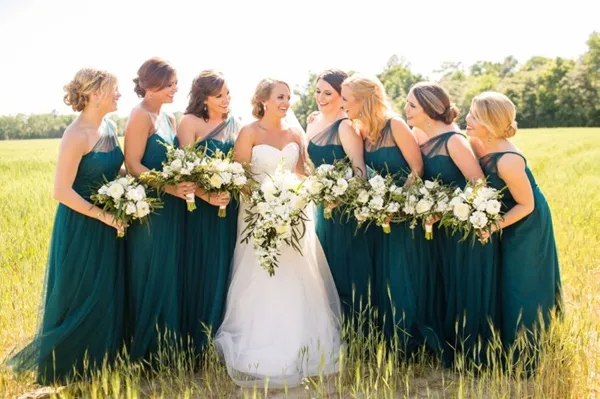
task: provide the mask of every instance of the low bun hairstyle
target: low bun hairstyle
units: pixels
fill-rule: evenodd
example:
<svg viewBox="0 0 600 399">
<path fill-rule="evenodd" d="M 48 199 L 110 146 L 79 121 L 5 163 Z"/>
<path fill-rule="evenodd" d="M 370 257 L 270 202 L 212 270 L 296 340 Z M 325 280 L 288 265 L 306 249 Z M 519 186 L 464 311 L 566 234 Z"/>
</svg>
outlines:
<svg viewBox="0 0 600 399">
<path fill-rule="evenodd" d="M 471 116 L 481 125 L 486 128 L 493 137 L 498 138 L 508 138 L 512 137 L 516 134 L 518 127 L 516 119 L 516 108 L 510 99 L 506 95 L 496 92 L 488 91 L 480 94 L 472 100 L 470 112 Z"/>
<path fill-rule="evenodd" d="M 105 71 L 91 68 L 85 68 L 78 71 L 72 80 L 63 87 L 65 94 L 63 99 L 65 104 L 71 107 L 74 111 L 78 112 L 82 111 L 89 103 L 90 97 L 93 93 L 97 93 L 101 96 L 103 96 L 117 85 L 117 76 Z"/>
<path fill-rule="evenodd" d="M 169 82 L 175 73 L 175 70 L 171 64 L 165 60 L 155 57 L 144 62 L 137 72 L 137 77 L 133 79 L 135 85 L 134 90 L 138 97 L 143 98 L 145 95 L 147 90 L 150 89 L 160 90 L 168 86 Z"/>
<path fill-rule="evenodd" d="M 422 82 L 414 85 L 411 89 L 413 94 L 424 111 L 431 119 L 442 122 L 448 125 L 454 123 L 454 122 L 458 116 L 459 112 L 455 105 L 451 103 L 450 96 L 443 87 L 434 83 Z"/>
<path fill-rule="evenodd" d="M 346 78 L 347 79 L 349 75 L 345 72 L 341 70 L 335 69 L 331 69 L 325 71 L 318 76 L 317 81 L 322 79 L 323 80 L 333 87 L 334 90 L 340 95 L 341 95 L 342 84 Z"/>
<path fill-rule="evenodd" d="M 251 101 L 252 107 L 252 114 L 255 118 L 260 119 L 264 116 L 265 112 L 263 103 L 268 100 L 271 94 L 274 87 L 278 84 L 283 84 L 289 88 L 289 85 L 283 81 L 270 78 L 266 78 L 261 80 L 257 86 L 254 94 Z"/>
</svg>

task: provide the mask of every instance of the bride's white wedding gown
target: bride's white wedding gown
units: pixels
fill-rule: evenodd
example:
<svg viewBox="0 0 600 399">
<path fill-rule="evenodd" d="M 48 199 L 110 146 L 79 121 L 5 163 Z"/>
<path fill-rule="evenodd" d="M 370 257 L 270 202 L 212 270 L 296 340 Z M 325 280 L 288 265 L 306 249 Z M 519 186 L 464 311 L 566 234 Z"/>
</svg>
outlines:
<svg viewBox="0 0 600 399">
<path fill-rule="evenodd" d="M 254 252 L 252 240 L 246 244 L 240 242 L 244 227 L 245 205 L 241 203 L 238 218 L 238 241 L 234 253 L 232 273 L 224 320 L 215 337 L 216 349 L 222 354 L 230 376 L 239 386 L 263 385 L 267 380 L 270 387 L 294 386 L 300 384 L 303 377 L 336 372 L 340 340 L 340 303 L 324 253 L 316 236 L 312 219 L 313 209 L 308 207 L 306 213 L 310 220 L 306 224 L 306 233 L 301 242 L 302 254 L 287 246 L 283 248 L 273 278 L 262 269 Z M 252 150 L 252 171 L 260 182 L 274 172 L 283 159 L 284 167 L 293 171 L 299 158 L 299 146 L 295 143 L 290 143 L 281 150 L 266 144 L 254 146 Z"/>
</svg>

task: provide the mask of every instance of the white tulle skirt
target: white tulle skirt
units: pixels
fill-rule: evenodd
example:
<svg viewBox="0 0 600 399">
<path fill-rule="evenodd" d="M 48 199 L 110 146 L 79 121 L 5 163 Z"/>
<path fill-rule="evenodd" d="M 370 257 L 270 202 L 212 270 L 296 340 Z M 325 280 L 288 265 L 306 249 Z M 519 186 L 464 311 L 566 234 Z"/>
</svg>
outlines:
<svg viewBox="0 0 600 399">
<path fill-rule="evenodd" d="M 228 294 L 224 320 L 215 337 L 216 349 L 221 353 L 230 376 L 240 386 L 264 386 L 267 382 L 269 387 L 290 387 L 300 384 L 304 377 L 333 374 L 338 370 L 338 355 L 341 343 L 339 323 L 341 319 L 339 299 L 324 253 L 315 234 L 314 223 L 311 218 L 306 224 L 306 233 L 301 243 L 302 255 L 288 246 L 283 250 L 273 277 L 262 269 L 254 252 L 252 240 L 247 244 L 239 243 L 241 236 L 235 249 L 230 287 Z M 240 206 L 238 222 L 238 229 L 241 233 L 244 228 L 245 205 Z M 305 214 L 312 216 L 314 211 L 308 207 Z"/>
</svg>

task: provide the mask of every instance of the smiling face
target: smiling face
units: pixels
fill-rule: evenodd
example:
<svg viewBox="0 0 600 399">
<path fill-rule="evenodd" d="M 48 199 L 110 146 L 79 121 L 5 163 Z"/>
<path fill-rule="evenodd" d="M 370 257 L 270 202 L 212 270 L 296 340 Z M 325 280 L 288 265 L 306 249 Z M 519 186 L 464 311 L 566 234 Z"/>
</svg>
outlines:
<svg viewBox="0 0 600 399">
<path fill-rule="evenodd" d="M 160 89 L 148 89 L 147 92 L 152 95 L 152 98 L 156 101 L 162 104 L 167 103 L 173 103 L 175 94 L 178 90 L 178 85 L 177 87 L 178 82 L 176 73 L 174 72 L 172 77 L 169 80 L 169 81 L 165 87 Z"/>
<path fill-rule="evenodd" d="M 406 121 L 408 125 L 412 127 L 416 127 L 421 129 L 425 126 L 430 119 L 422 107 L 417 100 L 412 91 L 410 91 L 407 97 L 407 101 L 404 109 L 406 117 Z"/>
<path fill-rule="evenodd" d="M 276 116 L 281 118 L 285 117 L 290 106 L 291 95 L 289 87 L 285 84 L 280 82 L 274 86 L 268 99 L 265 103 L 265 115 L 269 115 Z"/>
<path fill-rule="evenodd" d="M 106 93 L 99 98 L 99 107 L 103 109 L 108 113 L 116 111 L 119 98 L 121 97 L 118 87 L 118 84 L 115 80 L 115 82 Z"/>
<path fill-rule="evenodd" d="M 360 115 L 362 103 L 359 99 L 355 97 L 352 91 L 349 86 L 343 85 L 342 87 L 341 104 L 349 119 L 358 119 Z"/>
<path fill-rule="evenodd" d="M 342 96 L 327 82 L 323 79 L 319 79 L 317 82 L 315 92 L 315 99 L 317 103 L 319 110 L 324 113 L 337 112 L 340 110 L 342 102 Z"/>
<path fill-rule="evenodd" d="M 227 114 L 230 110 L 230 102 L 231 98 L 229 89 L 226 83 L 223 83 L 222 87 L 215 95 L 211 95 L 207 96 L 205 103 L 208 109 L 210 114 Z"/>
<path fill-rule="evenodd" d="M 490 133 L 484 126 L 480 124 L 471 112 L 469 112 L 466 117 L 466 122 L 467 126 L 466 129 L 467 135 L 471 137 L 475 137 L 481 139 L 486 138 Z"/>
</svg>

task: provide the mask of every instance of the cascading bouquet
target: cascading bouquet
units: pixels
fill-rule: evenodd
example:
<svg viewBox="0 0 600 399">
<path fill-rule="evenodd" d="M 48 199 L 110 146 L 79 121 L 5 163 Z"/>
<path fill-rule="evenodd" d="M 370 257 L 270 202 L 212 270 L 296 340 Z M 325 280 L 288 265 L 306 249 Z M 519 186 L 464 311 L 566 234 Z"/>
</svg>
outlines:
<svg viewBox="0 0 600 399">
<path fill-rule="evenodd" d="M 306 218 L 304 211 L 307 201 L 301 190 L 302 182 L 295 174 L 285 169 L 280 165 L 276 170 L 273 176 L 267 176 L 260 186 L 253 190 L 250 199 L 250 207 L 246 211 L 245 221 L 247 225 L 242 235 L 242 242 L 248 242 L 253 239 L 255 252 L 259 259 L 261 267 L 273 277 L 277 266 L 277 259 L 281 254 L 282 245 L 289 245 L 301 254 L 300 239 L 304 236 Z"/>
<path fill-rule="evenodd" d="M 402 188 L 398 186 L 394 183 L 396 175 L 390 173 L 384 177 L 378 173 L 374 173 L 374 175 L 359 188 L 355 197 L 350 204 L 350 208 L 353 212 L 355 218 L 359 227 L 365 223 L 375 222 L 377 226 L 381 226 L 385 234 L 389 234 L 391 231 L 390 223 L 397 215 L 400 209 L 403 197 Z"/>
<path fill-rule="evenodd" d="M 140 181 L 129 175 L 123 176 L 111 181 L 106 181 L 95 193 L 91 195 L 91 199 L 97 206 L 102 207 L 103 211 L 112 215 L 116 220 L 121 222 L 124 226 L 128 226 L 134 220 L 145 222 L 149 214 L 162 207 L 162 201 L 157 198 L 146 197 L 146 188 Z M 124 230 L 118 232 L 117 237 L 124 237 L 125 234 Z"/>
<path fill-rule="evenodd" d="M 140 175 L 140 180 L 145 183 L 161 189 L 165 186 L 171 185 L 175 186 L 180 183 L 185 182 L 195 182 L 198 178 L 199 169 L 202 159 L 195 150 L 193 145 L 177 148 L 172 145 L 165 145 L 167 149 L 167 160 L 163 162 L 161 171 L 151 170 Z M 186 195 L 186 202 L 188 211 L 192 211 L 196 209 L 194 192 Z"/>
<path fill-rule="evenodd" d="M 241 191 L 246 185 L 248 181 L 246 170 L 241 163 L 233 161 L 233 152 L 230 151 L 226 154 L 217 149 L 212 155 L 204 155 L 198 167 L 199 172 L 196 176 L 195 183 L 209 195 L 225 192 L 229 193 L 233 198 L 238 199 Z M 226 206 L 220 206 L 218 212 L 219 217 L 226 217 Z"/>
<path fill-rule="evenodd" d="M 404 199 L 400 214 L 399 221 L 404 221 L 409 222 L 412 229 L 420 222 L 425 229 L 425 238 L 429 240 L 433 239 L 433 227 L 428 221 L 442 218 L 449 208 L 449 203 L 452 190 L 447 186 L 443 185 L 439 179 L 425 180 L 414 176 L 412 183 L 402 188 L 402 192 Z"/>
<path fill-rule="evenodd" d="M 307 199 L 319 204 L 323 205 L 323 214 L 325 219 L 331 219 L 333 208 L 349 203 L 356 194 L 357 182 L 358 177 L 354 175 L 354 171 L 347 160 L 336 160 L 331 164 L 323 164 L 316 168 L 313 175 L 310 176 L 304 181 L 302 189 L 305 191 Z"/>
<path fill-rule="evenodd" d="M 459 232 L 462 236 L 461 241 L 464 241 L 472 233 L 473 241 L 477 237 L 481 237 L 481 232 L 486 231 L 491 235 L 493 226 L 499 227 L 502 217 L 500 212 L 501 208 L 501 200 L 502 196 L 501 191 L 487 186 L 485 181 L 481 179 L 475 182 L 468 182 L 464 189 L 456 188 L 449 203 L 449 211 L 445 213 L 441 220 L 441 225 L 451 227 L 454 233 Z"/>
</svg>

